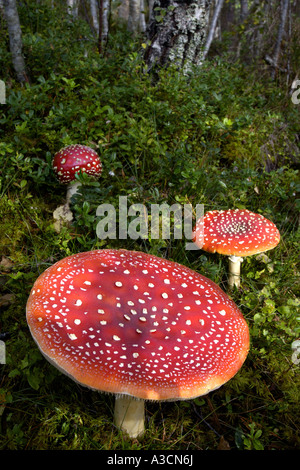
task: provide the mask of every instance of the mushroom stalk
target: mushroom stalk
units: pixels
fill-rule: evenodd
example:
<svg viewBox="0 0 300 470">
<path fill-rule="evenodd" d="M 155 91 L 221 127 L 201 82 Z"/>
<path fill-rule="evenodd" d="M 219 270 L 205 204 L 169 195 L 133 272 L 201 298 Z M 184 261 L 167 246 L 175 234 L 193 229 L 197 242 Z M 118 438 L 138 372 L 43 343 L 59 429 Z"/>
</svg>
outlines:
<svg viewBox="0 0 300 470">
<path fill-rule="evenodd" d="M 130 438 L 136 438 L 144 433 L 144 429 L 145 427 L 144 423 L 145 417 L 144 400 L 138 400 L 130 396 L 126 395 L 121 395 L 116 397 L 115 401 L 114 420 L 116 426 L 126 432 Z"/>
<path fill-rule="evenodd" d="M 81 183 L 77 181 L 68 185 L 67 191 L 66 200 L 65 204 L 58 207 L 53 213 L 54 223 L 54 227 L 57 232 L 60 233 L 62 226 L 63 226 L 69 223 L 73 220 L 73 214 L 70 208 L 71 197 L 76 193 L 81 184 Z"/>
<path fill-rule="evenodd" d="M 56 153 L 53 159 L 53 169 L 60 183 L 68 185 L 65 204 L 56 209 L 53 214 L 54 220 L 54 227 L 57 232 L 60 232 L 62 227 L 72 221 L 73 215 L 70 209 L 70 203 L 72 195 L 76 193 L 81 183 L 76 180 L 76 174 L 80 171 L 94 178 L 100 177 L 102 170 L 102 163 L 97 153 L 92 148 L 79 144 L 67 146 Z"/>
<path fill-rule="evenodd" d="M 67 189 L 66 202 L 69 207 L 71 199 L 71 198 L 77 191 L 81 184 L 79 181 L 75 181 L 68 185 Z"/>
<path fill-rule="evenodd" d="M 240 269 L 241 263 L 243 260 L 243 258 L 238 256 L 230 256 L 229 259 L 229 280 L 228 278 L 229 287 L 232 288 L 235 286 L 238 288 L 240 287 Z"/>
<path fill-rule="evenodd" d="M 193 240 L 196 245 L 205 251 L 212 253 L 218 253 L 229 256 L 229 288 L 240 287 L 240 265 L 242 257 L 249 256 L 267 251 L 277 246 L 280 240 L 280 234 L 275 224 L 262 216 L 245 209 L 229 209 L 227 210 L 216 210 L 208 212 L 196 222 L 193 232 L 194 236 Z"/>
</svg>

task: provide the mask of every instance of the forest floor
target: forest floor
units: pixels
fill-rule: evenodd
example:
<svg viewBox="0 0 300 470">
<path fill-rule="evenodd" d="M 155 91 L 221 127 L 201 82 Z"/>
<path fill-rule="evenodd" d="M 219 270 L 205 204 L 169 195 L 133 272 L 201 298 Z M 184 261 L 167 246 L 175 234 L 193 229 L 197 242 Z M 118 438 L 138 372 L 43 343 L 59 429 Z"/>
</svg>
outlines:
<svg viewBox="0 0 300 470">
<path fill-rule="evenodd" d="M 188 78 L 171 68 L 160 73 L 159 80 L 154 80 L 145 73 L 135 44 L 120 35 L 112 41 L 104 58 L 78 40 L 69 47 L 67 36 L 60 44 L 49 31 L 52 48 L 43 37 L 24 36 L 27 59 L 31 72 L 32 84 L 22 87 L 10 79 L 6 105 L 0 105 L 0 247 L 0 330 L 7 358 L 0 370 L 0 449 L 167 450 L 295 450 L 300 448 L 299 424 L 299 367 L 300 353 L 295 348 L 300 337 L 299 226 L 299 108 L 279 80 L 271 82 L 265 69 L 233 63 L 226 59 L 210 60 Z M 208 277 L 227 291 L 227 258 L 199 251 L 187 251 L 183 240 L 172 239 L 100 240 L 96 233 L 97 222 L 96 209 L 103 202 L 118 206 L 120 196 L 127 196 L 128 204 L 141 203 L 148 207 L 152 204 L 204 204 L 205 211 L 214 209 L 245 208 L 263 215 L 275 223 L 281 234 L 280 244 L 268 253 L 245 258 L 242 267 L 241 287 L 228 293 L 242 312 L 250 328 L 251 347 L 245 363 L 236 376 L 221 388 L 208 395 L 184 402 L 146 402 L 146 432 L 141 439 L 126 439 L 113 423 L 114 396 L 84 389 L 51 366 L 41 355 L 29 332 L 25 315 L 26 303 L 33 283 L 44 270 L 58 260 L 76 252 L 102 248 L 123 248 L 143 251 L 181 263 Z M 98 181 L 92 183 L 82 176 L 83 188 L 72 200 L 73 223 L 58 233 L 54 227 L 53 210 L 64 201 L 66 189 L 57 182 L 51 167 L 52 156 L 62 147 L 74 143 L 88 144 L 100 154 L 104 171 Z M 7 64 L 4 73 L 11 73 Z"/>
</svg>

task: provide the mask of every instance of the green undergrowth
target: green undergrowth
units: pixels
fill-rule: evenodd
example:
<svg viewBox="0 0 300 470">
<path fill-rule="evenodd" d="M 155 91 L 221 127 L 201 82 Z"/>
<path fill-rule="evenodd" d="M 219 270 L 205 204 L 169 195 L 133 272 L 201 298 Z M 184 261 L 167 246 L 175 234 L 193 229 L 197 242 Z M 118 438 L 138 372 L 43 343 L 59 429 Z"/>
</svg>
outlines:
<svg viewBox="0 0 300 470">
<path fill-rule="evenodd" d="M 0 309 L 0 332 L 5 338 L 7 360 L 0 370 L 0 449 L 162 449 L 169 450 L 236 449 L 240 450 L 271 449 L 299 449 L 299 366 L 292 345 L 300 337 L 299 246 L 299 175 L 297 163 L 299 151 L 295 137 L 298 123 L 299 112 L 276 83 L 260 79 L 254 71 L 224 60 L 209 62 L 187 78 L 171 68 L 161 71 L 159 80 L 145 74 L 136 43 L 116 30 L 107 47 L 106 56 L 100 57 L 95 51 L 94 42 L 83 24 L 69 25 L 65 37 L 57 39 L 50 12 L 21 11 L 24 28 L 24 48 L 32 79 L 32 84 L 21 87 L 12 80 L 8 57 L 2 55 L 2 68 L 10 84 L 7 90 L 7 104 L 1 108 L 0 121 Z M 185 402 L 146 402 L 146 433 L 140 440 L 127 440 L 113 425 L 113 396 L 84 389 L 54 369 L 41 355 L 31 337 L 25 319 L 26 302 L 35 279 L 49 266 L 61 258 L 80 251 L 102 248 L 123 248 L 143 251 L 182 263 L 208 277 L 227 291 L 227 258 L 218 255 L 185 250 L 185 240 L 169 239 L 151 239 L 150 233 L 145 239 L 99 240 L 96 231 L 99 219 L 95 212 L 100 204 L 109 203 L 118 210 L 119 196 L 127 196 L 128 205 L 143 203 L 147 209 L 146 220 L 151 225 L 151 204 L 204 204 L 204 210 L 235 208 L 245 208 L 264 215 L 276 224 L 281 234 L 281 243 L 270 252 L 243 260 L 241 288 L 229 294 L 244 314 L 250 329 L 251 348 L 245 364 L 235 377 L 222 387 L 209 395 Z M 65 199 L 66 188 L 58 184 L 51 169 L 51 160 L 57 149 L 72 143 L 88 144 L 97 150 L 103 162 L 103 173 L 99 181 L 90 181 L 82 175 L 77 176 L 83 184 L 78 194 L 72 198 L 73 223 L 59 233 L 55 231 L 52 213 Z M 5 50 L 5 36 L 0 39 L 1 50 Z M 66 21 L 62 18 L 55 28 L 62 28 Z M 48 27 L 47 38 L 43 31 L 46 23 Z"/>
</svg>

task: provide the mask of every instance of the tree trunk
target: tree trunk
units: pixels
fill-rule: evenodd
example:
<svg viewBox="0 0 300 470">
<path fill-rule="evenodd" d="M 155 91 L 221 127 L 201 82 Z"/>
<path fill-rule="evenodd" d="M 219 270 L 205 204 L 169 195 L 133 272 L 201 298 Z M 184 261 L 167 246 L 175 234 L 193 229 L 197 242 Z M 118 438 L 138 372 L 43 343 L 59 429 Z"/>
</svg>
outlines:
<svg viewBox="0 0 300 470">
<path fill-rule="evenodd" d="M 140 0 L 140 9 L 139 26 L 139 31 L 143 33 L 146 31 L 146 23 L 145 6 L 145 2 L 144 0 Z"/>
<path fill-rule="evenodd" d="M 128 26 L 128 30 L 133 33 L 138 32 L 139 28 L 140 20 L 140 0 L 129 0 L 129 7 Z"/>
<path fill-rule="evenodd" d="M 241 0 L 240 3 L 240 19 L 241 23 L 243 23 L 247 17 L 249 12 L 248 7 L 248 0 Z"/>
<path fill-rule="evenodd" d="M 109 25 L 110 5 L 110 0 L 103 0 L 103 4 L 102 23 L 102 41 L 106 41 L 108 36 L 109 30 Z"/>
<path fill-rule="evenodd" d="M 9 35 L 10 49 L 12 60 L 13 65 L 18 81 L 22 83 L 29 82 L 28 76 L 26 72 L 25 62 L 22 53 L 22 35 L 18 12 L 16 2 L 16 0 L 4 0 L 4 9 L 8 30 Z"/>
<path fill-rule="evenodd" d="M 67 0 L 67 2 L 68 12 L 75 18 L 77 18 L 78 14 L 78 10 L 79 2 L 78 0 Z"/>
<path fill-rule="evenodd" d="M 281 12 L 281 17 L 276 41 L 275 48 L 272 60 L 273 64 L 273 70 L 271 75 L 273 79 L 275 76 L 276 70 L 278 66 L 279 57 L 283 33 L 285 28 L 286 21 L 289 7 L 289 0 L 282 0 L 284 1 L 280 4 L 282 5 Z"/>
<path fill-rule="evenodd" d="M 149 9 L 148 18 L 148 24 L 151 21 L 154 16 L 154 13 L 156 12 L 153 11 L 155 0 L 148 0 L 148 11 Z"/>
<path fill-rule="evenodd" d="M 206 43 L 203 52 L 203 60 L 205 59 L 207 55 L 214 37 L 215 32 L 218 19 L 222 8 L 224 3 L 224 0 L 218 0 L 217 4 L 216 5 L 214 13 L 209 30 L 209 31 Z"/>
<path fill-rule="evenodd" d="M 99 53 L 102 53 L 103 45 L 103 43 L 107 40 L 109 31 L 109 24 L 110 4 L 110 0 L 99 0 L 98 6 L 99 14 L 99 28 L 98 47 Z"/>
<path fill-rule="evenodd" d="M 129 0 L 122 0 L 117 10 L 119 19 L 124 23 L 126 23 L 128 22 L 129 8 Z"/>
<path fill-rule="evenodd" d="M 145 52 L 144 58 L 149 70 L 156 65 L 160 66 L 164 66 L 172 63 L 179 67 L 185 74 L 189 73 L 194 65 L 200 65 L 203 60 L 203 48 L 205 41 L 207 21 L 211 0 L 156 0 L 154 7 L 154 12 L 148 28 L 148 39 L 150 43 Z"/>
<path fill-rule="evenodd" d="M 92 20 L 93 27 L 97 35 L 98 38 L 99 34 L 99 17 L 97 0 L 90 0 L 90 8 Z"/>
</svg>

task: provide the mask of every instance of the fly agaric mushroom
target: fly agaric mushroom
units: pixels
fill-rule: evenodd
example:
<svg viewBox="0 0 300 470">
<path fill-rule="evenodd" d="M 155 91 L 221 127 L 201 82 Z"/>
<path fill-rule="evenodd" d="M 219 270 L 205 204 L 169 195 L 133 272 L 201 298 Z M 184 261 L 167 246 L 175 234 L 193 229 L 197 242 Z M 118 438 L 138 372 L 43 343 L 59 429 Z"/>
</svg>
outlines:
<svg viewBox="0 0 300 470">
<path fill-rule="evenodd" d="M 60 183 L 69 185 L 67 192 L 67 201 L 69 201 L 71 197 L 76 191 L 80 183 L 75 181 L 75 174 L 80 171 L 94 178 L 100 177 L 102 170 L 102 163 L 96 151 L 86 145 L 75 144 L 63 148 L 53 156 L 53 169 Z"/>
<path fill-rule="evenodd" d="M 207 252 L 223 254 L 229 256 L 229 287 L 240 287 L 240 265 L 244 257 L 264 252 L 273 248 L 280 242 L 280 234 L 275 224 L 259 214 L 254 213 L 248 210 L 232 209 L 227 210 L 219 210 L 209 211 L 197 221 L 193 232 L 195 244 Z"/>
<path fill-rule="evenodd" d="M 136 437 L 144 433 L 144 400 L 182 400 L 195 398 L 218 388 L 234 376 L 242 366 L 249 349 L 249 330 L 246 322 L 236 305 L 216 284 L 198 273 L 177 263 L 141 252 L 122 250 L 105 249 L 79 253 L 62 259 L 42 273 L 31 290 L 26 309 L 27 321 L 32 335 L 45 357 L 62 372 L 81 384 L 99 391 L 116 393 L 115 424 L 128 433 L 129 437 Z"/>
<path fill-rule="evenodd" d="M 60 183 L 64 184 L 68 184 L 67 190 L 66 203 L 58 208 L 54 212 L 54 219 L 58 221 L 57 226 L 57 230 L 60 231 L 60 219 L 62 222 L 72 221 L 73 216 L 69 208 L 70 200 L 73 194 L 75 194 L 80 184 L 75 178 L 75 174 L 79 172 L 85 173 L 91 177 L 96 178 L 100 176 L 102 172 L 102 163 L 96 151 L 85 145 L 76 144 L 65 147 L 55 154 L 52 163 L 54 172 Z"/>
</svg>

